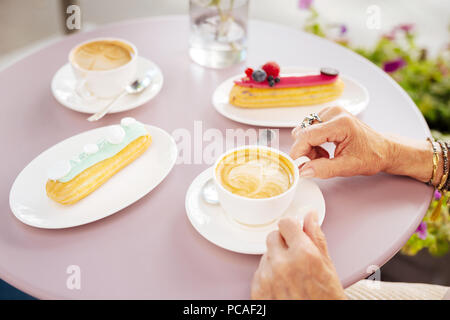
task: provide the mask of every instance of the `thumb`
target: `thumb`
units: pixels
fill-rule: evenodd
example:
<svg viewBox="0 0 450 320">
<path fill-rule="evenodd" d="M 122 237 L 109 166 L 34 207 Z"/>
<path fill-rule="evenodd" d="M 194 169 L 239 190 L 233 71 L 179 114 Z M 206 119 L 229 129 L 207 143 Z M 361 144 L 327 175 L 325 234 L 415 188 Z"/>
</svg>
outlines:
<svg viewBox="0 0 450 320">
<path fill-rule="evenodd" d="M 304 232 L 308 235 L 319 250 L 325 257 L 329 257 L 328 252 L 326 239 L 324 234 L 322 231 L 318 222 L 317 212 L 313 211 L 308 214 L 305 219 L 304 224 Z"/>
<path fill-rule="evenodd" d="M 356 161 L 352 158 L 344 157 L 332 158 L 334 159 L 321 158 L 310 161 L 304 164 L 300 171 L 300 177 L 310 178 L 314 177 L 324 179 L 330 178 L 338 176 L 348 176 L 352 174 L 351 169 L 356 167 L 354 163 Z"/>
</svg>

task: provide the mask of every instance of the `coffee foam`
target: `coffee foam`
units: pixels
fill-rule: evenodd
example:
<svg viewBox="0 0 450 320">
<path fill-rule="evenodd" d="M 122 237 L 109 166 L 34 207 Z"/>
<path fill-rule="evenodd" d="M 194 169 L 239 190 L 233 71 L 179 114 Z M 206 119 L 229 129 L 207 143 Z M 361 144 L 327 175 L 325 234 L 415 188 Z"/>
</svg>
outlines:
<svg viewBox="0 0 450 320">
<path fill-rule="evenodd" d="M 243 149 L 230 154 L 224 157 L 219 163 L 216 169 L 216 176 L 223 187 L 234 194 L 250 198 L 268 198 L 276 196 L 283 193 L 289 189 L 293 183 L 293 169 L 290 161 L 281 155 L 265 149 Z"/>
<path fill-rule="evenodd" d="M 94 70 L 101 71 L 114 69 L 126 64 L 131 60 L 134 54 L 134 49 L 125 43 L 117 40 L 100 40 L 86 43 L 79 46 L 72 55 L 72 60 L 81 68 L 87 70 Z"/>
</svg>

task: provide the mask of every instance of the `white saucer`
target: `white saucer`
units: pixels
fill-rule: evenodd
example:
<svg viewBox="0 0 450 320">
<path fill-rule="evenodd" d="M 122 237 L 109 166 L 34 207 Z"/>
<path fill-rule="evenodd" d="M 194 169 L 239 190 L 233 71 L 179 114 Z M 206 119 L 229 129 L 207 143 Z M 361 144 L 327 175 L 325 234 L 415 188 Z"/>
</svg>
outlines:
<svg viewBox="0 0 450 320">
<path fill-rule="evenodd" d="M 62 105 L 70 109 L 80 112 L 92 114 L 101 110 L 111 99 L 98 99 L 86 100 L 80 97 L 75 91 L 76 81 L 71 67 L 68 62 L 56 72 L 52 80 L 51 87 L 52 92 L 57 101 Z M 139 94 L 135 95 L 126 95 L 115 102 L 113 109 L 108 113 L 116 113 L 132 109 L 141 106 L 156 96 L 163 86 L 163 76 L 161 71 L 157 65 L 151 61 L 142 57 L 138 57 L 138 66 L 137 77 L 143 76 L 147 71 L 151 69 L 155 70 L 152 85 Z"/>
<path fill-rule="evenodd" d="M 345 75 L 339 75 L 345 85 L 344 93 L 337 99 L 333 101 L 316 105 L 293 107 L 267 108 L 241 108 L 234 106 L 229 103 L 229 94 L 235 80 L 238 80 L 244 76 L 241 74 L 230 78 L 217 87 L 213 95 L 212 100 L 215 109 L 224 116 L 232 120 L 242 123 L 252 125 L 270 127 L 287 127 L 291 128 L 297 126 L 309 113 L 318 112 L 325 107 L 330 106 L 341 106 L 353 114 L 356 115 L 362 112 L 367 106 L 369 102 L 369 95 L 367 89 L 361 84 L 355 80 Z M 316 74 L 318 69 L 294 67 L 282 68 L 283 74 L 297 75 Z"/>
<path fill-rule="evenodd" d="M 115 213 L 137 201 L 148 193 L 164 180 L 174 166 L 177 156 L 177 146 L 171 135 L 158 127 L 150 126 L 145 126 L 152 137 L 152 142 L 149 148 L 139 157 L 112 177 L 103 185 L 85 198 L 74 204 L 65 206 L 55 202 L 47 197 L 45 187 L 47 179 L 47 169 L 49 164 L 61 159 L 70 159 L 82 149 L 85 144 L 97 141 L 105 136 L 108 126 L 83 132 L 67 139 L 46 150 L 33 160 L 20 172 L 12 186 L 9 199 L 12 212 L 20 221 L 31 226 L 50 229 L 57 229 L 78 226 L 104 218 Z"/>
<path fill-rule="evenodd" d="M 185 205 L 188 218 L 195 229 L 206 239 L 218 246 L 231 251 L 247 254 L 264 254 L 266 250 L 266 236 L 272 231 L 277 229 L 277 221 L 263 227 L 251 227 L 243 225 L 237 222 L 224 212 L 220 205 L 214 205 L 208 204 L 202 199 L 201 192 L 204 183 L 212 177 L 213 169 L 214 168 L 210 167 L 197 176 L 190 186 L 186 194 Z M 317 185 L 312 180 L 302 179 L 299 182 L 297 194 L 292 204 L 282 216 L 296 216 L 303 217 L 312 209 L 317 210 L 320 225 L 323 221 L 325 216 L 325 202 L 321 191 Z"/>
</svg>

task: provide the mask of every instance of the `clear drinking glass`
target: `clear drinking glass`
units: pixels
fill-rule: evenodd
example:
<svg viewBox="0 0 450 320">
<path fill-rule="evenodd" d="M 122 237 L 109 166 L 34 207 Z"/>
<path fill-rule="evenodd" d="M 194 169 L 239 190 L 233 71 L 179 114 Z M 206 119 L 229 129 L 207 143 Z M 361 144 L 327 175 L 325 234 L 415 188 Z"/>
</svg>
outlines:
<svg viewBox="0 0 450 320">
<path fill-rule="evenodd" d="M 191 28 L 189 53 L 192 59 L 197 63 L 203 66 L 215 68 L 224 68 L 240 62 L 246 58 L 247 50 L 246 44 L 247 40 L 247 32 L 248 8 L 249 0 L 190 0 L 190 28 Z"/>
</svg>

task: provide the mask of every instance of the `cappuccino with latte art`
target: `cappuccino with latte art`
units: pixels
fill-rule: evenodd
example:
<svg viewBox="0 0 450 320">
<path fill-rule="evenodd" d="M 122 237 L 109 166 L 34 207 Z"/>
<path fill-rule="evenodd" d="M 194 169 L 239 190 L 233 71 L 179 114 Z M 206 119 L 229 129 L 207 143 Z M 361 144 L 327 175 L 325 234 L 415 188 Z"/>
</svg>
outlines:
<svg viewBox="0 0 450 320">
<path fill-rule="evenodd" d="M 291 186 L 294 180 L 292 164 L 280 154 L 264 149 L 242 149 L 227 155 L 220 161 L 216 169 L 216 176 L 223 187 L 234 194 L 249 198 L 257 199 L 274 197 L 287 191 Z"/>
</svg>

